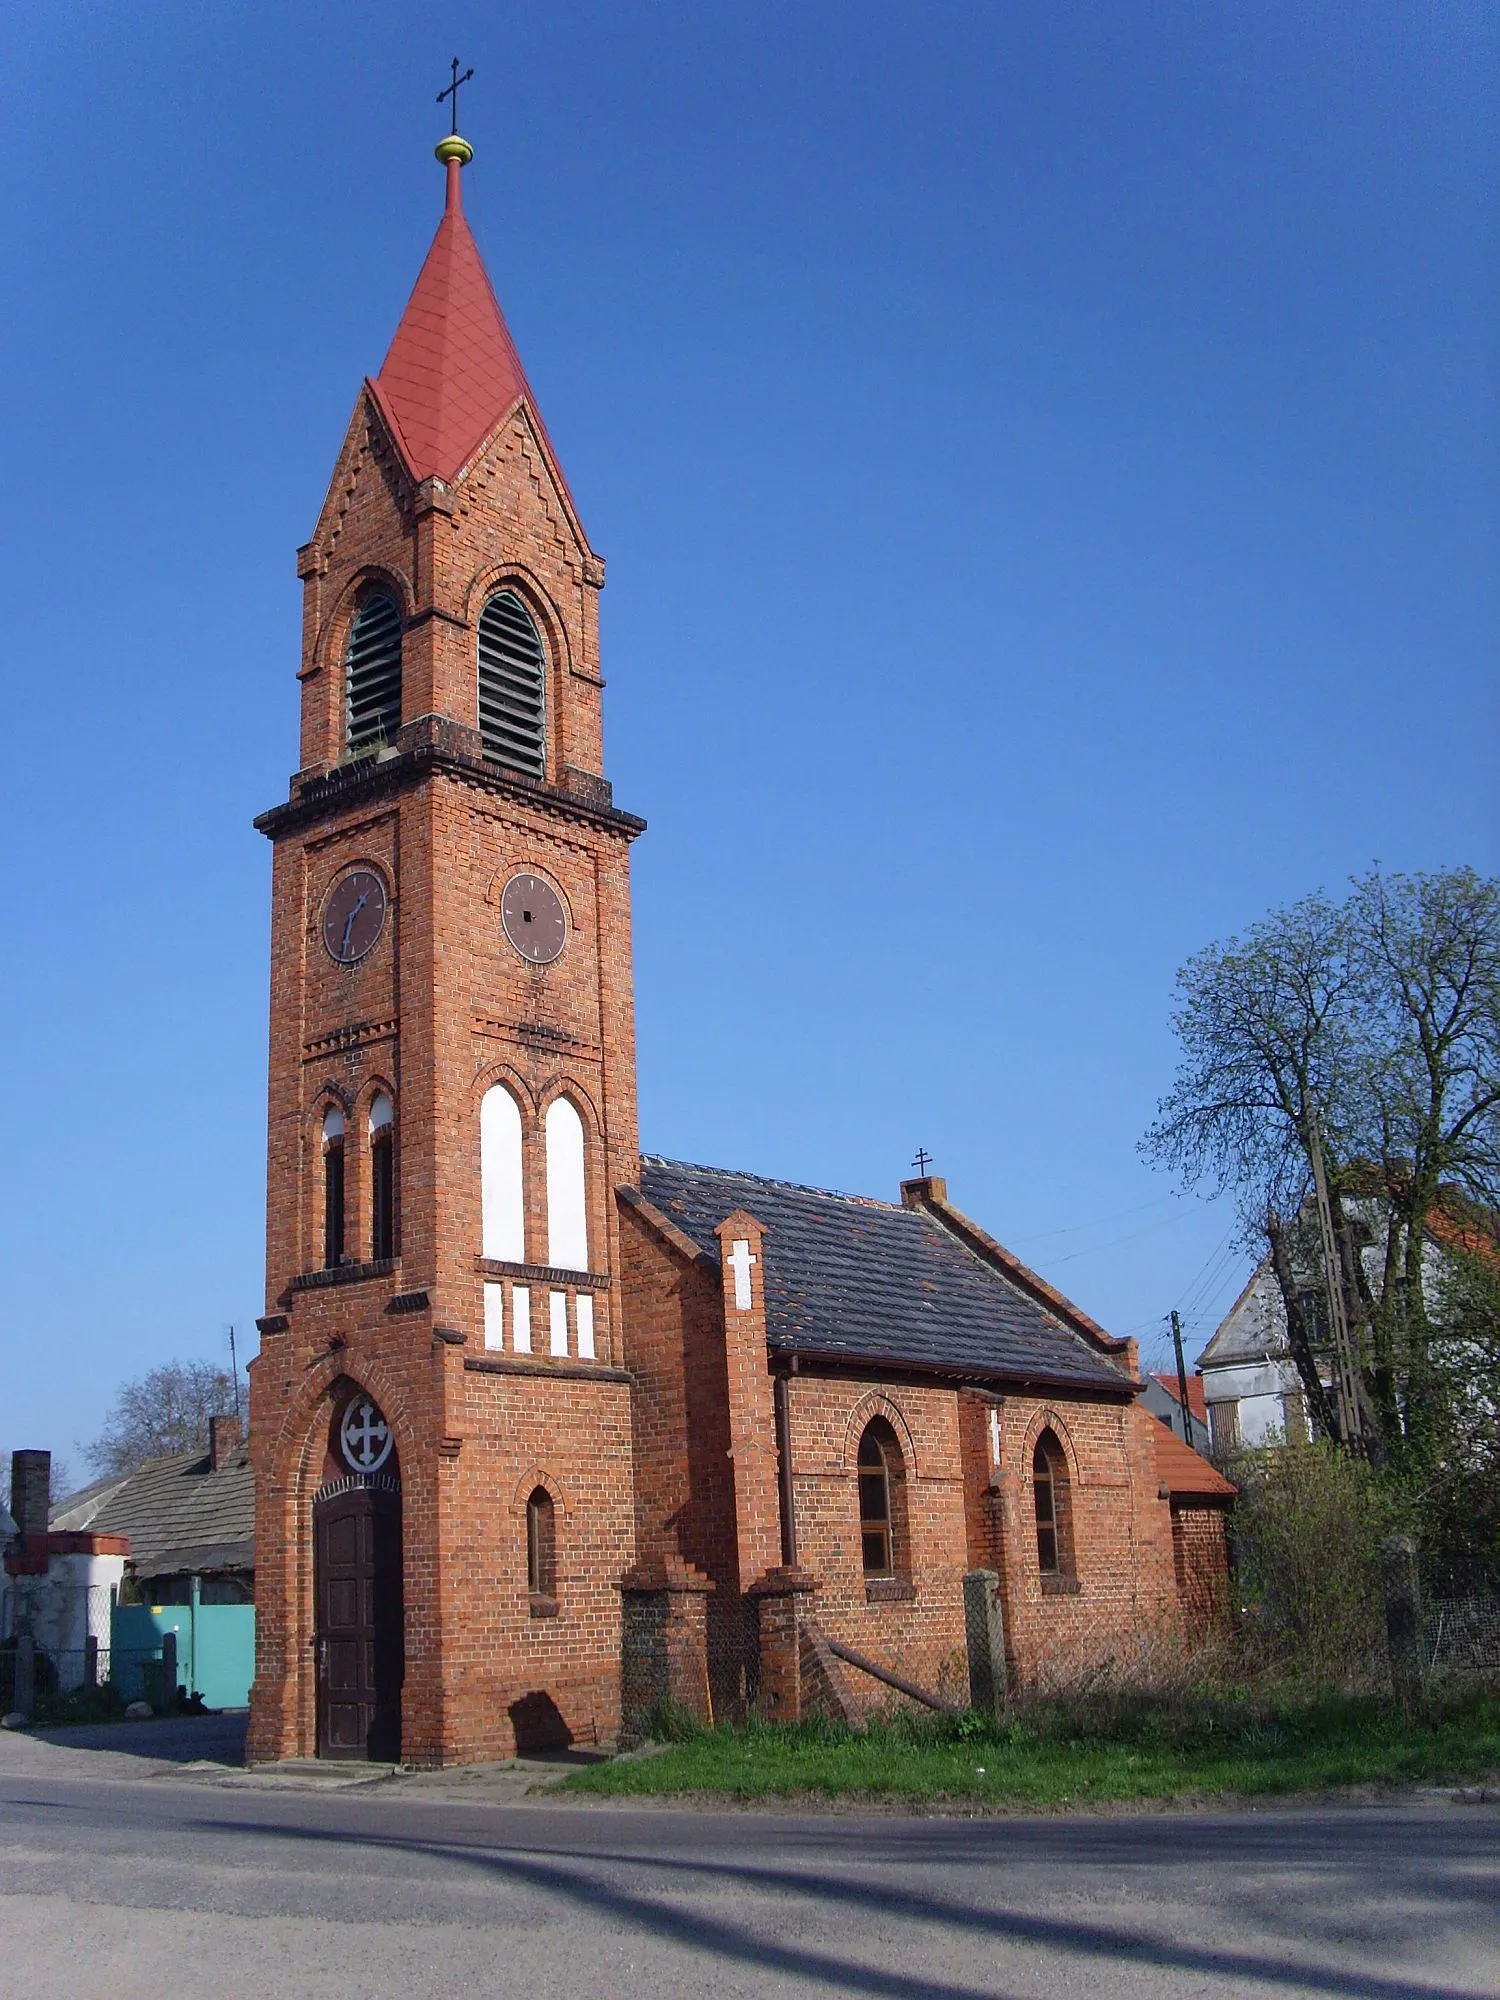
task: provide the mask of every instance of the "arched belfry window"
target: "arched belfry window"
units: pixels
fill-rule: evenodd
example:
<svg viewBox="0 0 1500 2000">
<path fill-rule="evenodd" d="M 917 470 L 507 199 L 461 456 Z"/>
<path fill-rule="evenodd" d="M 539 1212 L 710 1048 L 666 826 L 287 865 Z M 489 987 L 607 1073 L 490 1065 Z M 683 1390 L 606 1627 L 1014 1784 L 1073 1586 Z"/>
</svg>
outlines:
<svg viewBox="0 0 1500 2000">
<path fill-rule="evenodd" d="M 393 742 L 401 724 L 402 692 L 402 628 L 398 606 L 387 593 L 377 592 L 363 598 L 351 627 L 346 658 L 346 742 L 349 753 L 375 749 Z"/>
<path fill-rule="evenodd" d="M 1033 1493 L 1039 1570 L 1046 1590 L 1050 1578 L 1054 1589 L 1074 1575 L 1070 1482 L 1066 1457 L 1055 1433 L 1048 1427 L 1038 1436 L 1033 1455 Z"/>
<path fill-rule="evenodd" d="M 344 1263 L 345 1217 L 345 1169 L 344 1146 L 345 1124 L 343 1113 L 334 1105 L 325 1112 L 322 1128 L 324 1215 L 324 1263 L 326 1268 L 336 1268 Z"/>
<path fill-rule="evenodd" d="M 371 1100 L 368 1119 L 371 1167 L 371 1257 L 377 1260 L 393 1258 L 395 1253 L 394 1159 L 393 1151 L 394 1117 L 391 1098 L 382 1091 Z"/>
<path fill-rule="evenodd" d="M 545 1121 L 545 1139 L 549 1266 L 584 1271 L 589 1270 L 584 1131 L 580 1114 L 569 1099 L 558 1096 L 548 1108 Z"/>
<path fill-rule="evenodd" d="M 521 1114 L 516 1100 L 505 1086 L 497 1084 L 486 1091 L 480 1106 L 482 1238 L 481 1253 L 485 1258 L 518 1263 L 525 1262 L 523 1158 Z"/>
<path fill-rule="evenodd" d="M 536 625 L 522 600 L 512 590 L 501 590 L 486 602 L 478 625 L 478 713 L 484 753 L 491 760 L 539 779 L 545 776 L 545 654 Z"/>
</svg>

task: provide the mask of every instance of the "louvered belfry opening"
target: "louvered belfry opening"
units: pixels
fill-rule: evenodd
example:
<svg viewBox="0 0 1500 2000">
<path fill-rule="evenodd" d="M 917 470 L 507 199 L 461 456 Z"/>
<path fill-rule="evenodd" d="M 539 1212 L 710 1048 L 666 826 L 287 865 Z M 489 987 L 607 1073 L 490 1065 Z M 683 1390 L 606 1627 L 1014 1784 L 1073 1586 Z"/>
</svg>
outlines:
<svg viewBox="0 0 1500 2000">
<path fill-rule="evenodd" d="M 505 589 L 487 600 L 478 629 L 478 709 L 484 754 L 489 759 L 538 779 L 545 777 L 545 653 L 535 623 L 518 595 Z"/>
<path fill-rule="evenodd" d="M 399 610 L 390 596 L 382 592 L 369 595 L 361 604 L 351 628 L 346 661 L 346 719 L 347 747 L 350 753 L 375 749 L 393 742 L 401 724 L 402 631 Z"/>
</svg>

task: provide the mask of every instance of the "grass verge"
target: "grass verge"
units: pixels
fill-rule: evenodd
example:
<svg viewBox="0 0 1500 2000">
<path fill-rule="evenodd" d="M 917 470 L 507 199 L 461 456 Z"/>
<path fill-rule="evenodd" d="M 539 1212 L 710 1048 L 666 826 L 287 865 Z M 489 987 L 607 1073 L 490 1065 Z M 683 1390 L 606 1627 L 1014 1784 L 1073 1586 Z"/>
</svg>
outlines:
<svg viewBox="0 0 1500 2000">
<path fill-rule="evenodd" d="M 1043 1809 L 1193 1797 L 1280 1795 L 1339 1787 L 1472 1780 L 1500 1769 L 1500 1694 L 1483 1692 L 1450 1699 L 1410 1718 L 1385 1701 L 1345 1698 L 1263 1705 L 1221 1699 L 1095 1716 L 1039 1707 L 1000 1727 L 974 1714 L 955 1720 L 902 1713 L 876 1717 L 863 1735 L 824 1721 L 696 1732 L 657 1754 L 603 1763 L 569 1776 L 561 1790 L 609 1795 L 714 1794 L 739 1801 L 794 1796 L 920 1804 L 948 1802 Z"/>
</svg>

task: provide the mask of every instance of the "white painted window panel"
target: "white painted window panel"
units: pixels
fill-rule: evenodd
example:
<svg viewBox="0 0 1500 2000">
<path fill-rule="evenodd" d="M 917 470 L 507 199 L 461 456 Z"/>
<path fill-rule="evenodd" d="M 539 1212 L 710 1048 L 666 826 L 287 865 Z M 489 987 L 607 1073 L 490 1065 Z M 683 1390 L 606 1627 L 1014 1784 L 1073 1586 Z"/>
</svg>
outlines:
<svg viewBox="0 0 1500 2000">
<path fill-rule="evenodd" d="M 483 1286 L 484 1304 L 484 1345 L 487 1350 L 495 1351 L 504 1350 L 504 1285 L 497 1281 L 486 1281 Z"/>
<path fill-rule="evenodd" d="M 530 1313 L 530 1287 L 517 1285 L 512 1288 L 511 1299 L 512 1327 L 512 1343 L 515 1352 L 528 1354 L 532 1351 Z"/>
<path fill-rule="evenodd" d="M 481 1105 L 482 1255 L 509 1262 L 525 1262 L 524 1209 L 521 1120 L 519 1107 L 508 1090 L 498 1084 L 486 1092 Z"/>
<path fill-rule="evenodd" d="M 590 1360 L 595 1358 L 594 1300 L 591 1294 L 578 1294 L 575 1302 L 577 1326 L 577 1347 L 579 1358 Z"/>
<path fill-rule="evenodd" d="M 377 1093 L 371 1102 L 368 1118 L 368 1129 L 371 1136 L 393 1123 L 393 1107 L 389 1096 L 383 1093 Z"/>
<path fill-rule="evenodd" d="M 587 1236 L 583 1125 L 578 1111 L 567 1098 L 557 1098 L 548 1109 L 545 1123 L 548 1221 L 548 1264 L 557 1269 L 584 1270 L 589 1269 Z"/>
<path fill-rule="evenodd" d="M 552 1290 L 549 1295 L 550 1323 L 550 1352 L 555 1357 L 566 1357 L 568 1353 L 568 1325 L 567 1294 L 559 1290 Z"/>
</svg>

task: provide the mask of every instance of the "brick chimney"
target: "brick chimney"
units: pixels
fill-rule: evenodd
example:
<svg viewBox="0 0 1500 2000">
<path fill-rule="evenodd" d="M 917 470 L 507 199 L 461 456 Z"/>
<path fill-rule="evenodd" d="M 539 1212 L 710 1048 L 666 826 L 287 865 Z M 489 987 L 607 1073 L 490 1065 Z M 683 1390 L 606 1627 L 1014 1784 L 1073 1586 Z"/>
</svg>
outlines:
<svg viewBox="0 0 1500 2000">
<path fill-rule="evenodd" d="M 18 1449 L 12 1454 L 10 1511 L 21 1537 L 46 1536 L 48 1529 L 51 1454 L 48 1450 Z"/>
<path fill-rule="evenodd" d="M 242 1441 L 242 1426 L 239 1416 L 215 1415 L 209 1419 L 209 1446 L 210 1470 L 215 1472 L 221 1469 L 237 1451 Z"/>
</svg>

